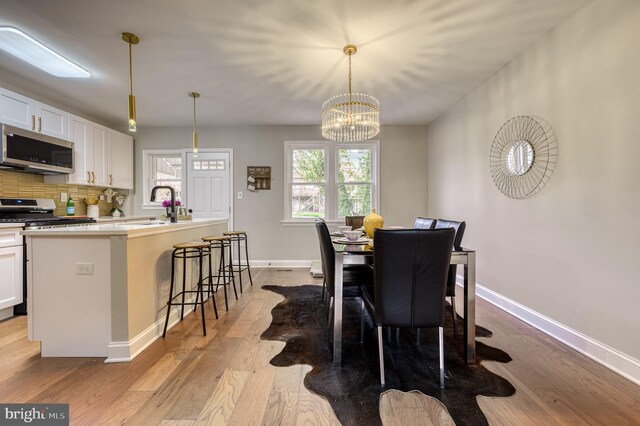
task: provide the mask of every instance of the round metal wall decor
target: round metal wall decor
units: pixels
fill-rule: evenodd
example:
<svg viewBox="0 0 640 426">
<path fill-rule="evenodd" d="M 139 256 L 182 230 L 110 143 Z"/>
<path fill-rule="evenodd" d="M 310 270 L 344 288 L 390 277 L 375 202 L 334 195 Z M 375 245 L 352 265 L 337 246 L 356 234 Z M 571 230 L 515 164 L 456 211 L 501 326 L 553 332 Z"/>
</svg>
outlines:
<svg viewBox="0 0 640 426">
<path fill-rule="evenodd" d="M 507 121 L 498 131 L 493 141 L 490 153 L 490 169 L 494 183 L 503 194 L 513 199 L 522 199 L 530 197 L 542 189 L 549 179 L 555 168 L 558 152 L 556 139 L 551 128 L 542 121 L 529 116 L 517 116 Z"/>
</svg>

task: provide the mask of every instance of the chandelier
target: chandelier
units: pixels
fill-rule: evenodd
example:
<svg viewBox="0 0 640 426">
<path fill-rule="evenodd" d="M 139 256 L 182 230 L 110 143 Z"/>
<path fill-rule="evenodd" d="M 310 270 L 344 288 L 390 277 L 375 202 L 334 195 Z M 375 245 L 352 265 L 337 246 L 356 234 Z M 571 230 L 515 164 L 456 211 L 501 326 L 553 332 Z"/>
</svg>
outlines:
<svg viewBox="0 0 640 426">
<path fill-rule="evenodd" d="M 324 102 L 322 108 L 322 134 L 326 139 L 344 142 L 361 141 L 373 138 L 378 134 L 380 129 L 379 118 L 379 101 L 372 96 L 362 93 L 352 93 L 351 56 L 357 52 L 357 47 L 353 45 L 346 45 L 342 51 L 349 57 L 349 69 L 348 82 L 349 93 L 333 97 Z"/>
</svg>

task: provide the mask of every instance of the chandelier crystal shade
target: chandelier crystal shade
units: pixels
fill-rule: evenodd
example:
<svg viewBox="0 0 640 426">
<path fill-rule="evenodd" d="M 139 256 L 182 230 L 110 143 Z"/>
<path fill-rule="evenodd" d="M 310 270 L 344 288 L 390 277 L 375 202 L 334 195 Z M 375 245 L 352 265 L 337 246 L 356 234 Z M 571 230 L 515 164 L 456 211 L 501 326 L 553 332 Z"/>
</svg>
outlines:
<svg viewBox="0 0 640 426">
<path fill-rule="evenodd" d="M 375 97 L 362 93 L 352 93 L 351 86 L 352 75 L 351 70 L 351 56 L 357 52 L 357 47 L 353 45 L 346 45 L 342 51 L 349 57 L 349 93 L 333 97 L 324 102 L 322 108 L 322 135 L 327 139 L 335 141 L 347 142 L 368 140 L 376 136 L 380 131 L 379 115 L 380 107 L 379 102 Z"/>
</svg>

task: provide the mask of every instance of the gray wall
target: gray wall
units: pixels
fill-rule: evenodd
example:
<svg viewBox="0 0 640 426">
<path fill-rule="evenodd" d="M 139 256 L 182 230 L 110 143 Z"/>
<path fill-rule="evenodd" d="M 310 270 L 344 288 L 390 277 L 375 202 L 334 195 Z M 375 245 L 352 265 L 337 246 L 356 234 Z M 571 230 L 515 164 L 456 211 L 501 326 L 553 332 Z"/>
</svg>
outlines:
<svg viewBox="0 0 640 426">
<path fill-rule="evenodd" d="M 234 212 L 235 228 L 249 232 L 251 257 L 256 260 L 314 260 L 320 258 L 315 228 L 310 224 L 302 226 L 283 226 L 280 222 L 284 217 L 284 140 L 303 141 L 323 140 L 318 126 L 256 126 L 198 127 L 200 148 L 234 148 Z M 383 126 L 380 135 L 380 182 L 381 214 L 388 225 L 411 225 L 417 215 L 426 214 L 427 173 L 425 166 L 427 159 L 427 126 Z M 133 196 L 133 214 L 161 214 L 162 210 L 142 210 L 142 149 L 190 148 L 192 127 L 149 127 L 139 129 L 135 137 L 136 191 Z M 246 166 L 272 166 L 272 190 L 249 193 L 246 189 Z M 243 191 L 244 197 L 239 201 L 235 196 L 238 191 Z"/>
<path fill-rule="evenodd" d="M 566 22 L 552 31 L 428 127 L 428 211 L 432 216 L 462 218 L 468 222 L 464 244 L 478 250 L 478 283 L 614 349 L 640 361 L 638 306 L 640 291 L 638 275 L 640 224 L 640 141 L 638 124 L 640 115 L 640 2 L 633 0 L 591 2 Z M 489 173 L 489 148 L 501 124 L 515 115 L 532 115 L 544 118 L 554 128 L 559 144 L 559 163 L 546 188 L 530 199 L 516 200 L 506 198 L 495 187 Z"/>
</svg>

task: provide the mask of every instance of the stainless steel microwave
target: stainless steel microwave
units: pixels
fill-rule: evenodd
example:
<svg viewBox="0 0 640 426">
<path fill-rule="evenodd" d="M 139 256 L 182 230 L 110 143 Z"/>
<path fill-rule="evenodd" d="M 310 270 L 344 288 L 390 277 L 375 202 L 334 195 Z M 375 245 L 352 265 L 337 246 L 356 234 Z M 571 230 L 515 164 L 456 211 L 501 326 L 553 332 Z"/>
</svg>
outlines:
<svg viewBox="0 0 640 426">
<path fill-rule="evenodd" d="M 2 132 L 0 159 L 0 168 L 43 174 L 69 174 L 74 172 L 74 162 L 73 143 L 65 140 L 4 124 L 1 124 Z"/>
</svg>

